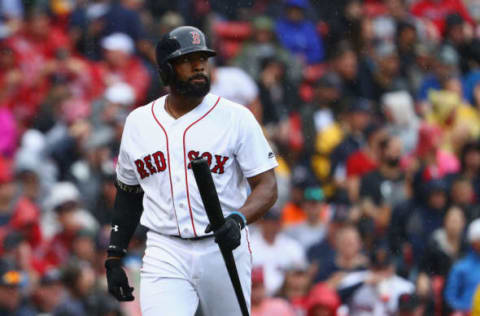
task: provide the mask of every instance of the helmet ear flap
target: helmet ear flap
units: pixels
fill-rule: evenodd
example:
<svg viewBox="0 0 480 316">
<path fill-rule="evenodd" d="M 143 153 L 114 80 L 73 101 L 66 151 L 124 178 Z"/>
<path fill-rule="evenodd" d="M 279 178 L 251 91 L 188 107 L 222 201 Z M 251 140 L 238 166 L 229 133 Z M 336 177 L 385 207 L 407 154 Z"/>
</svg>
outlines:
<svg viewBox="0 0 480 316">
<path fill-rule="evenodd" d="M 173 68 L 169 62 L 167 61 L 160 65 L 159 70 L 160 76 L 164 84 L 165 85 L 169 85 L 174 75 L 173 70 Z"/>
</svg>

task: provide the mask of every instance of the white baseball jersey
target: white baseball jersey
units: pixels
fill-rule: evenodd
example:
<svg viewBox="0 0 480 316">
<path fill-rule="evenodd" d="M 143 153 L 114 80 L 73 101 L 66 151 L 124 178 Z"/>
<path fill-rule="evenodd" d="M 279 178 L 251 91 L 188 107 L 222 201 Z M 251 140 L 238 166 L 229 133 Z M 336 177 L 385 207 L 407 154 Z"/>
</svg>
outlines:
<svg viewBox="0 0 480 316">
<path fill-rule="evenodd" d="M 189 112 L 179 118 L 175 119 L 165 111 L 165 96 L 132 111 L 127 118 L 123 132 L 116 171 L 118 180 L 128 185 L 141 185 L 144 192 L 143 205 L 144 209 L 140 223 L 153 231 L 166 235 L 175 235 L 187 238 L 202 236 L 206 227 L 209 223 L 189 162 L 197 157 L 204 157 L 208 160 L 224 215 L 237 210 L 245 203 L 247 197 L 248 183 L 246 179 L 276 167 L 277 163 L 272 150 L 267 142 L 259 125 L 249 110 L 243 106 L 209 93 L 203 102 Z"/>
</svg>

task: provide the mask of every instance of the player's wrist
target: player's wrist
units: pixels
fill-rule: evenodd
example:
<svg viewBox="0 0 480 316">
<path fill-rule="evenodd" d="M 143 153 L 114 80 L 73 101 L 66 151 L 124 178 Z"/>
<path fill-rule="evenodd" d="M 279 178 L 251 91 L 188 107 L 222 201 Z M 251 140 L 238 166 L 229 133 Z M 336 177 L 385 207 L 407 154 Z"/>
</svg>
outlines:
<svg viewBox="0 0 480 316">
<path fill-rule="evenodd" d="M 110 270 L 122 266 L 122 258 L 118 257 L 108 257 L 105 261 L 104 265 L 107 270 Z"/>
<path fill-rule="evenodd" d="M 247 221 L 245 216 L 240 212 L 236 211 L 233 211 L 229 216 L 238 222 L 242 230 L 247 224 Z"/>
<path fill-rule="evenodd" d="M 119 247 L 115 245 L 109 245 L 107 251 L 108 258 L 122 258 L 127 254 L 127 250 L 123 248 Z"/>
</svg>

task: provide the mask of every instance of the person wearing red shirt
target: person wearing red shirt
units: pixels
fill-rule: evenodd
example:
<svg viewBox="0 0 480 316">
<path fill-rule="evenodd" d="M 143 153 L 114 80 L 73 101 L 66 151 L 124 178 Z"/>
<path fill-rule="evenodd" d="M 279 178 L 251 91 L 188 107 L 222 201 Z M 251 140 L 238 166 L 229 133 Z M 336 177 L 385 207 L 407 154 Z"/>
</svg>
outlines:
<svg viewBox="0 0 480 316">
<path fill-rule="evenodd" d="M 415 3 L 411 8 L 411 13 L 415 16 L 427 19 L 433 22 L 437 28 L 441 35 L 444 33 L 445 25 L 445 19 L 447 15 L 456 13 L 463 17 L 467 22 L 473 25 L 474 22 L 469 13 L 463 4 L 462 0 L 420 0 Z"/>
<path fill-rule="evenodd" d="M 97 87 L 96 95 L 101 96 L 107 87 L 119 82 L 124 82 L 131 86 L 135 92 L 135 105 L 142 104 L 146 96 L 147 91 L 150 84 L 150 76 L 146 68 L 138 57 L 133 54 L 135 46 L 133 41 L 128 35 L 121 33 L 114 33 L 104 38 L 101 43 L 104 50 L 104 60 L 100 62 L 96 65 L 96 79 L 98 82 L 93 86 Z"/>
<path fill-rule="evenodd" d="M 380 151 L 380 145 L 387 137 L 387 132 L 384 127 L 375 123 L 371 123 L 366 129 L 364 133 L 367 140 L 366 146 L 350 155 L 346 162 L 347 178 L 347 186 L 350 200 L 354 203 L 358 198 L 360 182 L 360 178 L 365 174 L 377 168 Z"/>
<path fill-rule="evenodd" d="M 24 87 L 19 99 L 15 100 L 14 105 L 21 118 L 26 117 L 33 116 L 36 112 L 38 106 L 43 100 L 46 93 L 45 89 L 38 89 L 36 85 L 38 78 L 49 59 L 53 58 L 57 50 L 62 47 L 70 48 L 70 40 L 62 30 L 51 25 L 51 20 L 46 12 L 38 9 L 33 9 L 27 12 L 26 19 L 20 30 L 15 34 L 5 40 L 5 44 L 14 52 L 17 64 L 22 76 L 22 83 Z"/>
</svg>

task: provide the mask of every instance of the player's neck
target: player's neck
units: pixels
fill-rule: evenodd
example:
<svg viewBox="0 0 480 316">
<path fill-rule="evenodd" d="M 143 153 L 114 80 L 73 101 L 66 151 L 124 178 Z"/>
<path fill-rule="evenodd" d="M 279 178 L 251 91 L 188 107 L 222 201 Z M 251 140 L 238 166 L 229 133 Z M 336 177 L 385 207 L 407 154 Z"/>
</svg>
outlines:
<svg viewBox="0 0 480 316">
<path fill-rule="evenodd" d="M 165 108 L 168 113 L 176 119 L 191 111 L 196 107 L 203 101 L 204 97 L 195 98 L 187 97 L 171 93 L 167 97 L 165 103 Z"/>
</svg>

